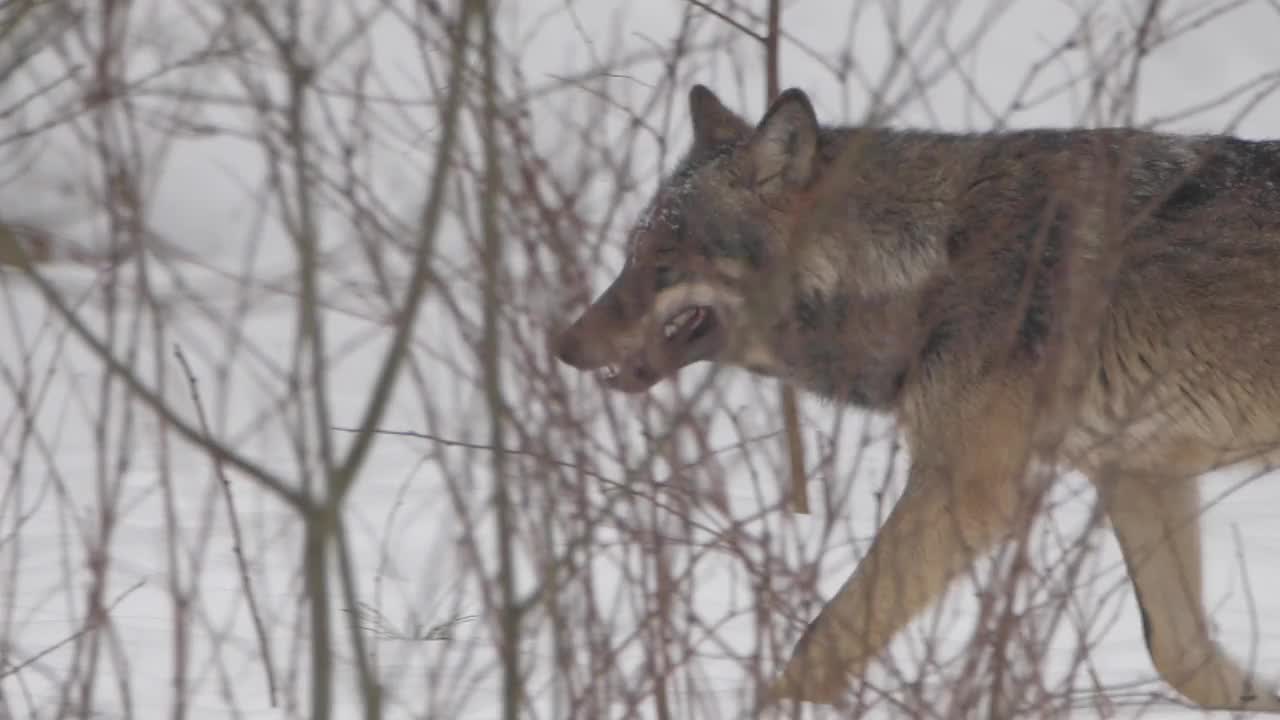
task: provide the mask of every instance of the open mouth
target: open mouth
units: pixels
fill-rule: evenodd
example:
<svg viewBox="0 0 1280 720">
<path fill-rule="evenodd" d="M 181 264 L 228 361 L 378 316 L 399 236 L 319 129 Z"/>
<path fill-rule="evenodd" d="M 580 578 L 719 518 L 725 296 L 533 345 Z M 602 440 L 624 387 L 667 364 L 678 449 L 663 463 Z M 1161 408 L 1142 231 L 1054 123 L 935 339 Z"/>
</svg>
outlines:
<svg viewBox="0 0 1280 720">
<path fill-rule="evenodd" d="M 600 371 L 601 380 L 609 387 L 627 392 L 639 392 L 647 389 L 661 379 L 671 375 L 686 365 L 713 357 L 722 347 L 724 339 L 723 328 L 714 309 L 708 306 L 694 305 L 684 307 L 670 315 L 660 326 L 660 333 L 654 332 L 640 351 L 616 364 L 610 364 Z"/>
<path fill-rule="evenodd" d="M 711 309 L 705 306 L 692 306 L 679 311 L 662 325 L 664 338 L 669 342 L 682 338 L 687 342 L 693 342 L 707 335 L 712 330 L 711 326 L 714 321 Z"/>
</svg>

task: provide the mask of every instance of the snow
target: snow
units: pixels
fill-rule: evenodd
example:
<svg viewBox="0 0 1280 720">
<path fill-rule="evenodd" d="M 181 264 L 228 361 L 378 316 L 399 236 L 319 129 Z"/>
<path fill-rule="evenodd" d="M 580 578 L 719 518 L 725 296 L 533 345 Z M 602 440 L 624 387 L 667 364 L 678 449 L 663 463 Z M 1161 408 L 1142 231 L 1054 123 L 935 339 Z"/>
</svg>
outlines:
<svg viewBox="0 0 1280 720">
<path fill-rule="evenodd" d="M 245 554 L 285 704 L 273 707 L 236 560 L 220 480 L 209 458 L 125 394 L 35 288 L 10 269 L 0 269 L 0 456 L 6 469 L 0 495 L 0 717 L 169 717 L 181 696 L 189 718 L 308 718 L 309 628 L 301 602 L 303 525 L 278 496 L 229 470 Z M 661 635 L 632 637 L 657 600 L 669 601 L 673 653 L 696 647 L 669 687 L 676 717 L 750 717 L 755 674 L 767 675 L 852 570 L 900 486 L 903 462 L 882 418 L 805 402 L 815 514 L 806 518 L 774 510 L 781 467 L 772 386 L 736 374 L 692 372 L 646 399 L 603 397 L 596 384 L 543 355 L 585 427 L 536 437 L 564 461 L 588 460 L 602 475 L 622 482 L 622 460 L 636 470 L 629 489 L 654 498 L 652 479 L 670 476 L 700 493 L 686 517 L 625 497 L 589 540 L 589 573 L 562 597 L 575 646 L 557 649 L 542 618 L 521 650 L 535 717 L 566 717 L 565 700 L 546 691 L 558 678 L 618 683 L 600 717 L 656 717 L 651 701 L 629 709 L 621 697 L 646 689 L 646 653 Z M 151 385 L 191 424 L 197 421 L 186 378 L 172 351 L 179 346 L 193 368 L 213 430 L 246 457 L 289 479 L 318 477 L 292 450 L 299 413 L 280 410 L 298 330 L 293 312 L 294 256 L 279 206 L 268 201 L 264 153 L 240 133 L 170 132 L 158 121 L 134 139 L 150 178 L 147 224 L 171 259 L 152 264 L 165 330 L 122 322 L 111 348 Z M 488 454 L 411 437 L 382 437 L 365 465 L 345 510 L 364 623 L 390 717 L 498 718 L 502 691 L 493 622 L 483 614 L 496 571 Z M 1207 597 L 1222 645 L 1280 678 L 1280 484 L 1269 476 L 1239 487 L 1244 470 L 1207 478 L 1204 544 Z M 1154 51 L 1143 70 L 1137 117 L 1176 131 L 1275 136 L 1280 106 L 1272 97 L 1251 107 L 1249 92 L 1204 112 L 1180 115 L 1246 79 L 1273 71 L 1278 13 L 1252 1 Z M 1072 598 L 1082 610 L 1053 634 L 1044 677 L 1066 672 L 1084 632 L 1101 693 L 1078 683 L 1076 717 L 1224 717 L 1178 706 L 1154 675 L 1115 540 L 1100 530 Z M 983 31 L 982 52 L 895 114 L 894 124 L 964 130 L 992 127 L 990 112 L 1010 106 L 1030 66 L 1069 36 L 1078 15 L 1069 4 L 1025 1 L 986 16 L 998 4 L 958 3 L 937 45 Z M 506 39 L 519 38 L 520 72 L 536 88 L 590 68 L 598 56 L 644 52 L 674 37 L 689 6 L 674 0 L 639 3 L 507 3 L 500 25 Z M 342 192 L 333 191 L 321 205 L 322 247 L 332 255 L 322 295 L 332 361 L 326 381 L 334 426 L 357 426 L 390 334 L 389 311 L 355 246 Z M 478 306 L 456 320 L 435 294 L 419 318 L 414 361 L 380 426 L 483 444 L 486 435 L 477 361 L 466 340 L 478 336 Z M 22 172 L 0 179 L 0 216 L 46 226 L 90 249 L 106 232 L 94 200 L 102 191 L 101 169 L 82 147 L 83 120 L 0 150 Z M 411 244 L 438 123 L 432 106 L 408 102 L 372 113 L 361 198 L 378 206 L 396 239 Z M 541 551 L 566 540 L 534 536 L 544 517 L 580 529 L 573 502 L 603 507 L 611 496 L 593 479 L 513 456 L 511 478 L 524 530 L 517 547 L 519 593 L 533 589 Z M 890 658 L 928 693 L 945 693 L 978 613 L 972 585 L 962 582 L 893 644 Z M 786 3 L 787 31 L 831 58 L 852 38 L 858 77 L 882 78 L 891 50 L 878 8 L 870 7 L 854 27 L 823 0 Z M 356 42 L 392 84 L 377 92 L 413 100 L 429 97 L 444 63 L 426 69 L 414 38 L 392 13 L 382 13 Z M 580 162 L 566 147 L 566 117 L 617 138 L 630 120 L 620 109 L 590 118 L 586 93 L 568 92 L 532 100 L 536 147 L 562 162 L 551 170 L 570 178 Z M 705 82 L 750 117 L 762 110 L 764 92 L 753 43 L 741 41 L 680 68 L 680 83 Z M 140 76 L 198 43 L 215 13 L 157 0 L 134 3 L 138 27 L 168 29 L 140 50 L 130 73 Z M 861 119 L 874 94 L 852 81 L 845 88 L 804 52 L 784 46 L 783 83 L 804 86 L 822 119 Z M 689 132 L 679 103 L 665 121 L 671 147 L 642 139 L 622 173 L 633 186 L 621 214 L 642 209 L 656 172 L 670 168 Z M 1086 522 L 1093 497 L 1076 477 L 1055 490 L 1053 508 L 1034 530 L 1037 564 L 1054 565 L 1053 531 L 1072 537 Z M 209 128 L 253 129 L 254 117 L 245 107 L 155 93 L 142 104 L 157 117 Z M 105 332 L 104 273 L 62 265 L 46 275 L 94 331 Z M 355 667 L 345 629 L 348 605 L 333 582 L 335 718 L 361 716 Z M 1097 122 L 1100 111 L 1079 93 L 1053 96 L 1013 116 L 1016 127 Z M 462 302 L 475 301 L 471 249 L 451 223 L 441 241 L 445 273 Z M 530 343 L 573 311 L 549 289 L 520 301 L 520 328 Z M 605 85 L 621 107 L 638 108 L 666 69 L 658 62 L 634 64 Z M 84 626 L 102 547 L 108 549 L 101 593 L 111 622 L 92 673 Z M 758 570 L 768 560 L 813 572 L 817 587 L 774 587 L 789 605 L 781 610 L 760 591 Z M 246 92 L 232 72 L 193 68 L 144 87 L 196 86 L 210 95 Z M 659 442 L 677 406 L 706 387 L 682 433 L 702 422 L 711 457 L 688 434 Z M 1113 2 L 1092 16 L 1095 39 L 1135 24 L 1135 4 Z M 594 288 L 618 265 L 626 228 L 614 227 L 603 242 Z M 1087 45 L 1034 86 L 1046 89 L 1105 49 Z M 653 559 L 661 530 L 673 586 L 669 597 L 656 591 Z M 24 109 L 20 121 L 32 126 L 72 95 L 61 85 L 48 105 Z M 317 37 L 338 38 L 351 16 L 338 12 L 312 28 Z M 589 216 L 605 205 L 610 186 L 589 186 L 579 209 Z M 532 429 L 560 411 L 528 404 L 518 415 Z M 355 77 L 355 51 L 328 69 L 337 84 Z M 188 688 L 173 689 L 178 645 L 186 649 Z M 48 53 L 36 59 L 40 83 L 65 62 Z M 391 282 L 404 284 L 403 256 L 387 250 Z M 263 71 L 263 93 L 281 95 L 280 77 Z M 905 26 L 930 4 L 902 3 Z M 879 666 L 871 678 L 896 688 L 893 670 Z M 172 584 L 192 603 L 177 619 Z M 342 145 L 336 129 L 320 141 L 327 153 Z M 900 77 L 890 83 L 889 103 L 910 85 Z M 6 106 L 24 90 L 16 83 L 0 94 Z M 519 384 L 511 400 L 545 396 Z M 1066 575 L 1055 567 L 1046 588 L 1062 588 Z M 621 670 L 592 675 L 607 655 Z M 129 291 L 118 318 L 135 317 Z M 1201 4 L 1169 3 L 1171 17 Z M 142 281 L 124 267 L 126 289 Z M 701 33 L 725 32 L 704 18 Z M 338 168 L 336 151 L 317 161 Z M 738 437 L 767 437 L 735 448 Z M 651 466 L 637 462 L 662 447 Z M 350 436 L 332 433 L 340 451 Z"/>
</svg>

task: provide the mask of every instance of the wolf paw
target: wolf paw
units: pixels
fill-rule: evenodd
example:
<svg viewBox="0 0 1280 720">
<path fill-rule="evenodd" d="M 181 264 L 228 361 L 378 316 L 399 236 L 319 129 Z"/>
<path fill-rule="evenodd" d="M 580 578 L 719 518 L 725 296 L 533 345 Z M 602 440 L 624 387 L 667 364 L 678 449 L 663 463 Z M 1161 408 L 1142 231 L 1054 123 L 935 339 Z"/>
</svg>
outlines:
<svg viewBox="0 0 1280 720">
<path fill-rule="evenodd" d="M 1222 709 L 1255 711 L 1280 712 L 1280 682 L 1274 682 L 1262 681 L 1255 677 L 1250 677 L 1243 685 L 1242 691 L 1236 704 L 1228 706 Z"/>
</svg>

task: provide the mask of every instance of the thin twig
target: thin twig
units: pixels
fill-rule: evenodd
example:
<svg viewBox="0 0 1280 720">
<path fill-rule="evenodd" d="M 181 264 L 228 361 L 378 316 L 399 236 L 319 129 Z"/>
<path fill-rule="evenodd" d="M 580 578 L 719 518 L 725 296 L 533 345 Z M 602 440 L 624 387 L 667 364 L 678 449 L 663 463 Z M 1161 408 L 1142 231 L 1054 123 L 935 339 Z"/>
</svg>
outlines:
<svg viewBox="0 0 1280 720">
<path fill-rule="evenodd" d="M 577 472 L 615 488 L 624 488 L 624 484 L 599 472 L 586 467 L 578 463 L 562 460 L 545 453 L 520 448 L 498 447 L 484 443 L 478 443 L 459 440 L 421 431 L 375 429 L 368 431 L 379 435 L 389 435 L 424 440 L 448 447 L 523 456 L 545 463 Z M 673 467 L 673 473 L 683 471 L 697 466 L 712 456 L 734 450 L 740 450 L 751 444 L 771 439 L 779 435 L 781 431 L 770 431 L 743 438 L 738 441 L 710 449 L 688 463 Z M 360 429 L 336 426 L 331 429 L 338 432 L 366 432 Z"/>
<path fill-rule="evenodd" d="M 418 240 L 413 257 L 412 269 L 402 307 L 397 315 L 399 321 L 376 378 L 360 427 L 370 429 L 377 426 L 387 407 L 395 382 L 404 363 L 428 283 L 433 274 L 431 268 L 437 236 L 446 209 L 445 196 L 463 96 L 467 37 L 474 13 L 474 2 L 464 4 L 457 22 L 449 59 L 451 64 L 447 87 L 447 100 L 441 111 L 441 126 L 434 167 L 422 214 Z M 371 449 L 372 433 L 360 433 L 353 441 L 337 473 L 334 501 L 338 500 L 350 489 L 355 473 Z"/>
<path fill-rule="evenodd" d="M 491 446 L 504 446 L 505 406 L 501 377 L 501 346 L 500 313 L 503 306 L 503 250 L 498 225 L 498 204 L 503 181 L 498 157 L 497 136 L 497 98 L 495 68 L 495 30 L 492 5 L 484 0 L 475 0 L 481 19 L 482 108 L 479 118 L 483 157 L 483 180 L 479 211 L 482 230 L 483 304 L 482 339 L 479 347 Z M 522 691 L 520 649 L 523 614 L 516 596 L 516 569 L 513 546 L 517 539 L 513 520 L 505 453 L 492 453 L 490 457 L 492 476 L 492 501 L 495 517 L 494 529 L 498 552 L 500 601 L 498 605 L 503 695 L 503 718 L 517 720 L 520 714 Z"/>
<path fill-rule="evenodd" d="M 572 462 L 558 459 L 540 452 L 517 448 L 499 447 L 484 443 L 477 443 L 448 438 L 430 433 L 406 430 L 373 429 L 368 431 L 373 434 L 398 436 L 430 441 L 444 446 L 474 450 L 524 456 L 553 465 L 580 472 L 589 477 L 611 484 L 617 484 L 617 481 Z M 358 433 L 367 431 L 361 429 L 336 426 L 331 429 L 340 432 Z"/>
<path fill-rule="evenodd" d="M 227 510 L 232 539 L 232 548 L 264 665 L 271 706 L 277 707 L 277 688 L 269 643 L 256 598 L 243 550 L 242 533 L 228 476 L 221 458 L 213 456 L 214 469 L 222 488 Z M 201 430 L 209 437 L 210 432 L 206 414 L 198 387 L 198 381 L 180 346 L 174 345 L 174 355 L 181 367 L 186 378 Z"/>
<path fill-rule="evenodd" d="M 1258 638 L 1258 611 L 1243 550 L 1244 545 L 1238 524 L 1232 523 L 1231 527 L 1234 541 L 1237 560 L 1241 571 L 1242 583 L 1250 621 L 1250 641 L 1247 664 L 1251 674 L 1257 660 Z M 1246 685 L 1243 689 L 1243 693 L 1247 695 L 1258 689 Z M 1261 692 L 1270 692 L 1269 688 L 1263 687 Z"/>
<path fill-rule="evenodd" d="M 805 470 L 804 449 L 799 420 L 798 402 L 794 388 L 786 384 L 782 384 L 780 400 L 786 434 L 790 476 L 790 488 L 788 494 L 792 512 L 799 514 L 809 514 L 810 510 L 807 491 L 807 479 Z M 768 34 L 765 39 L 766 94 L 770 103 L 781 93 L 780 77 L 781 0 L 770 0 L 768 11 Z"/>
<path fill-rule="evenodd" d="M 749 28 L 730 16 L 719 10 L 700 0 L 688 0 L 689 3 L 713 16 L 729 25 L 738 31 L 752 38 L 761 43 L 768 44 L 769 40 L 767 36 L 761 34 Z"/>
<path fill-rule="evenodd" d="M 210 441 L 206 435 L 179 416 L 157 392 L 145 385 L 128 364 L 116 357 L 105 341 L 86 326 L 77 313 L 63 298 L 57 288 L 29 262 L 24 261 L 23 268 L 29 278 L 76 337 L 84 343 L 103 364 L 107 372 L 123 381 L 130 391 L 150 409 L 162 418 L 166 424 L 184 438 L 219 459 L 244 472 L 295 509 L 305 509 L 308 504 L 307 498 L 292 488 L 279 475 L 239 454 L 223 443 Z"/>
<path fill-rule="evenodd" d="M 75 641 L 93 628 L 93 621 L 62 640 L 48 647 L 29 658 L 8 668 L 0 669 L 0 680 L 21 672 L 50 654 Z M 128 596 L 147 583 L 145 580 L 139 580 L 131 586 L 120 593 L 111 603 L 107 605 L 106 610 L 112 610 Z"/>
</svg>

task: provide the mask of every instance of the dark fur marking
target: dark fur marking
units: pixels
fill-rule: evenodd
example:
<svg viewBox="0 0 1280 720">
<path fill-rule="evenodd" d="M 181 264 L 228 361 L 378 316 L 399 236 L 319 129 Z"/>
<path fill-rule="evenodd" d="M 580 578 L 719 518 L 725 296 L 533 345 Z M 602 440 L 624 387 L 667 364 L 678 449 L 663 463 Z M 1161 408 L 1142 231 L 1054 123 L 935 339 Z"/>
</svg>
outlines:
<svg viewBox="0 0 1280 720">
<path fill-rule="evenodd" d="M 906 381 L 906 371 L 903 367 L 897 369 L 886 366 L 871 369 L 855 374 L 846 391 L 844 399 L 852 404 L 869 408 L 881 408 L 890 405 L 898 398 Z"/>
<path fill-rule="evenodd" d="M 1218 191 L 1226 186 L 1237 173 L 1235 151 L 1220 145 L 1193 165 L 1189 172 L 1177 171 L 1178 184 L 1164 199 L 1154 211 L 1153 216 L 1166 221 L 1175 222 L 1185 220 L 1188 215 L 1212 203 L 1220 195 Z"/>
<path fill-rule="evenodd" d="M 863 407 L 878 407 L 890 402 L 897 394 L 901 387 L 901 375 L 886 377 L 880 377 L 872 372 L 862 372 L 854 375 L 846 390 L 843 399 L 852 404 Z"/>
<path fill-rule="evenodd" d="M 837 292 L 829 298 L 826 306 L 828 326 L 835 332 L 841 332 L 846 325 L 853 302 L 851 297 L 847 293 Z"/>
<path fill-rule="evenodd" d="M 1017 348 L 1019 352 L 1033 356 L 1038 355 L 1049 338 L 1054 320 L 1054 292 L 1065 246 L 1068 241 L 1069 215 L 1064 209 L 1057 209 L 1047 224 L 1040 220 L 1033 221 L 1023 239 L 1029 245 L 1027 255 L 1023 260 L 1018 284 L 1020 291 L 1026 282 L 1031 282 L 1022 320 L 1017 331 Z"/>
<path fill-rule="evenodd" d="M 683 247 L 707 257 L 743 260 L 753 269 L 758 270 L 764 266 L 766 240 L 765 227 L 760 223 L 745 219 L 735 214 L 720 216 L 704 207 L 699 207 L 692 196 L 674 198 L 668 215 L 678 236 L 677 242 Z M 669 182 L 682 182 L 681 175 L 690 175 L 695 171 L 696 167 L 677 172 Z"/>
<path fill-rule="evenodd" d="M 1023 214 L 994 232 L 1013 234 L 1013 239 L 992 238 L 989 244 L 985 238 L 948 237 L 948 251 L 981 252 L 983 256 L 974 258 L 975 266 L 992 269 L 983 292 L 990 307 L 970 309 L 964 322 L 965 327 L 986 328 L 1009 308 L 1018 313 L 1017 326 L 999 329 L 995 332 L 1011 332 L 1012 336 L 997 338 L 1013 355 L 1038 357 L 1048 342 L 1056 321 L 1054 309 L 1056 290 L 1062 283 L 1063 258 L 1074 222 L 1069 208 L 1058 206 L 1053 194 L 1054 183 L 1038 160 L 1046 155 L 1068 150 L 1081 140 L 1076 136 L 1040 131 L 1025 131 L 1011 134 L 979 155 L 973 169 L 974 176 L 998 182 L 1002 192 L 1018 198 Z M 1010 175 L 1008 168 L 1011 156 L 1024 158 L 1016 177 Z M 976 213 L 979 223 L 987 216 L 976 204 L 970 211 Z M 941 307 L 940 312 L 951 314 L 947 307 Z"/>
<path fill-rule="evenodd" d="M 836 378 L 842 375 L 840 364 L 841 355 L 836 349 L 817 345 L 807 348 L 804 356 L 805 364 L 812 376 L 813 383 L 811 389 L 817 394 L 832 398 L 840 397 L 836 390 Z"/>
<path fill-rule="evenodd" d="M 763 266 L 765 241 L 764 233 L 758 224 L 740 220 L 735 221 L 728 229 L 710 218 L 700 218 L 696 230 L 699 236 L 700 251 L 707 257 L 736 259 L 745 261 L 752 269 L 760 270 Z"/>
<path fill-rule="evenodd" d="M 839 293 L 829 296 L 816 292 L 798 292 L 795 298 L 793 310 L 799 326 L 803 331 L 810 332 L 821 331 L 835 333 L 843 329 L 847 321 L 853 300 L 845 293 Z"/>
<path fill-rule="evenodd" d="M 1280 157 L 1277 157 L 1277 144 L 1273 141 L 1254 141 L 1231 137 L 1223 137 L 1218 140 L 1216 158 L 1222 158 L 1227 161 L 1238 176 L 1245 176 L 1261 179 L 1272 177 L 1280 170 Z"/>
<path fill-rule="evenodd" d="M 1156 212 L 1157 215 L 1166 218 L 1178 218 L 1212 201 L 1215 196 L 1214 192 L 1194 174 L 1181 182 L 1178 186 L 1168 197 Z"/>
<path fill-rule="evenodd" d="M 762 224 L 740 220 L 736 224 L 735 244 L 743 257 L 753 269 L 760 269 L 764 266 L 765 245 L 765 233 Z"/>
<path fill-rule="evenodd" d="M 871 407 L 873 403 L 871 398 L 863 388 L 860 382 L 860 378 L 855 378 L 853 382 L 848 389 L 845 398 L 847 402 L 855 406 L 862 407 Z"/>
<path fill-rule="evenodd" d="M 1207 418 L 1212 417 L 1212 415 L 1192 390 L 1184 383 L 1178 383 L 1178 388 L 1180 392 L 1185 398 L 1191 404 L 1200 412 L 1201 416 Z"/>
<path fill-rule="evenodd" d="M 946 249 L 948 260 L 954 260 L 962 256 L 968 251 L 972 244 L 971 238 L 966 230 L 962 229 L 955 229 L 947 235 L 946 242 Z"/>
<path fill-rule="evenodd" d="M 881 403 L 886 404 L 895 400 L 901 393 L 906 381 L 907 373 L 905 369 L 900 369 L 891 375 L 888 379 L 885 395 L 881 399 Z"/>
<path fill-rule="evenodd" d="M 824 310 L 825 299 L 820 294 L 809 292 L 811 293 L 798 293 L 795 299 L 794 308 L 795 317 L 801 330 L 811 332 L 818 329 Z"/>
<path fill-rule="evenodd" d="M 1176 222 L 1185 220 L 1188 215 L 1212 205 L 1215 200 L 1221 199 L 1225 191 L 1235 188 L 1257 188 L 1269 183 L 1280 183 L 1280 143 L 1251 141 L 1226 137 L 1216 139 L 1209 147 L 1208 152 L 1186 173 L 1178 173 L 1178 184 L 1155 210 L 1154 216 L 1165 221 Z"/>
<path fill-rule="evenodd" d="M 1011 136 L 1024 138 L 1029 140 L 1038 153 L 1051 153 L 1068 149 L 1078 142 L 1078 138 L 1073 133 L 1064 133 L 1054 130 L 1033 129 L 1011 133 Z"/>
<path fill-rule="evenodd" d="M 921 364 L 927 364 L 941 356 L 955 338 L 956 334 L 954 321 L 944 319 L 933 326 L 920 349 L 919 360 Z"/>
<path fill-rule="evenodd" d="M 654 279 L 653 283 L 655 291 L 659 291 L 675 285 L 683 279 L 684 273 L 673 267 L 667 266 L 660 266 L 654 269 Z"/>
<path fill-rule="evenodd" d="M 813 392 L 833 400 L 868 408 L 882 408 L 894 402 L 901 392 L 906 380 L 906 366 L 883 360 L 864 359 L 857 366 L 851 367 L 848 362 L 847 353 L 837 348 L 815 346 L 805 350 L 804 365 L 808 375 L 808 385 Z"/>
<path fill-rule="evenodd" d="M 1033 297 L 1028 306 L 1022 322 L 1018 329 L 1018 348 L 1020 352 L 1033 356 L 1038 355 L 1048 338 L 1051 327 L 1051 312 L 1046 303 L 1038 301 L 1036 296 L 1041 294 L 1033 290 Z"/>
</svg>

